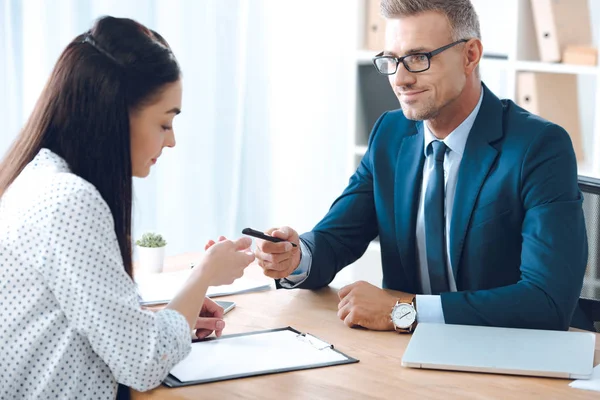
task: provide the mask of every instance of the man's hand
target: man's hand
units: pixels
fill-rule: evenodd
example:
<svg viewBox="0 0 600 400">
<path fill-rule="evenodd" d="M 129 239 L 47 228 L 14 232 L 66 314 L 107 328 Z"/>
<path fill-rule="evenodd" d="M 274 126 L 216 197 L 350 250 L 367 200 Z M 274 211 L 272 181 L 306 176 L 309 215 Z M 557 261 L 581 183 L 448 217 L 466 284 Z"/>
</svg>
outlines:
<svg viewBox="0 0 600 400">
<path fill-rule="evenodd" d="M 395 330 L 391 320 L 391 312 L 398 298 L 379 288 L 363 281 L 358 281 L 341 289 L 338 294 L 341 301 L 338 306 L 338 317 L 349 327 L 354 327 L 358 326 L 373 330 Z"/>
<path fill-rule="evenodd" d="M 300 264 L 301 255 L 298 232 L 289 227 L 283 227 L 279 228 L 272 228 L 264 233 L 287 241 L 276 243 L 259 239 L 255 240 L 256 246 L 255 255 L 259 265 L 263 268 L 265 275 L 271 278 L 278 279 L 288 277 Z M 293 247 L 291 243 L 297 244 L 297 247 Z"/>
<path fill-rule="evenodd" d="M 223 308 L 207 297 L 206 297 L 199 315 L 196 322 L 195 327 L 196 331 L 195 332 L 197 338 L 202 339 L 208 337 L 214 330 L 216 337 L 220 337 L 224 328 L 225 324 L 223 320 Z"/>
</svg>

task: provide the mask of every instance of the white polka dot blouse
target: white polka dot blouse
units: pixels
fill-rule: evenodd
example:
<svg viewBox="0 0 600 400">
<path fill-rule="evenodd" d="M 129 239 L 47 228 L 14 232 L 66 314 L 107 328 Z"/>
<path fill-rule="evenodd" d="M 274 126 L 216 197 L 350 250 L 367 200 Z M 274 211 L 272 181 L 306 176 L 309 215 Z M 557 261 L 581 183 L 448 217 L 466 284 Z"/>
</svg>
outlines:
<svg viewBox="0 0 600 400">
<path fill-rule="evenodd" d="M 94 186 L 71 172 L 63 159 L 47 149 L 42 149 L 23 171 L 0 199 L 0 399 L 112 399 L 116 397 L 118 382 L 142 391 L 158 386 L 173 366 L 190 353 L 191 334 L 188 323 L 182 315 L 172 309 L 153 312 L 140 308 L 135 285 L 124 270 L 110 210 Z"/>
</svg>

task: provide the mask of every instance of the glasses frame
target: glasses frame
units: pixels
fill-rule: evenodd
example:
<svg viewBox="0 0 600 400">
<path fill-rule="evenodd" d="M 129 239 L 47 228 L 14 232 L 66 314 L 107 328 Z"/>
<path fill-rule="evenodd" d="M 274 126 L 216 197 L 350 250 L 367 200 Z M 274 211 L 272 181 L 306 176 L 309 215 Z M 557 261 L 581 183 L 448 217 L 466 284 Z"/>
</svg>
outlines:
<svg viewBox="0 0 600 400">
<path fill-rule="evenodd" d="M 387 76 L 396 74 L 398 68 L 401 63 L 407 71 L 414 73 L 418 73 L 426 71 L 430 69 L 431 65 L 431 58 L 436 55 L 458 44 L 468 42 L 470 39 L 462 39 L 441 47 L 430 52 L 423 52 L 413 53 L 400 57 L 389 55 L 384 55 L 383 51 L 373 57 L 372 62 L 374 66 L 378 73 L 382 74 Z M 414 56 L 426 56 L 428 63 L 428 67 L 420 70 L 411 70 L 407 65 L 404 60 L 409 57 L 413 57 Z M 394 71 L 389 73 L 385 73 L 381 72 L 377 65 L 377 60 L 381 59 L 393 60 L 396 64 Z"/>
</svg>

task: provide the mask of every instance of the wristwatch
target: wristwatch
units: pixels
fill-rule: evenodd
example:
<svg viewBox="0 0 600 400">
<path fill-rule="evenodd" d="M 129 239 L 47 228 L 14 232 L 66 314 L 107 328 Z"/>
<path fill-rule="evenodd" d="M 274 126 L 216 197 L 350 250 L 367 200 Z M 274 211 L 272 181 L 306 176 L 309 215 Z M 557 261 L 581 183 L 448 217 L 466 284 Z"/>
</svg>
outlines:
<svg viewBox="0 0 600 400">
<path fill-rule="evenodd" d="M 398 299 L 391 312 L 390 317 L 396 331 L 400 333 L 412 333 L 417 324 L 416 295 L 410 295 L 406 297 Z"/>
</svg>

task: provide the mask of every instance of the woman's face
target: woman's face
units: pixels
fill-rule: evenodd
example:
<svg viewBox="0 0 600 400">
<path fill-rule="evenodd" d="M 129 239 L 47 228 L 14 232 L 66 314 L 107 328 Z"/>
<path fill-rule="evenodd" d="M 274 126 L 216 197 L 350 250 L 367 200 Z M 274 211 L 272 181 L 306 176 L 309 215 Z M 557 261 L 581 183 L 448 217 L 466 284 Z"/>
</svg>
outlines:
<svg viewBox="0 0 600 400">
<path fill-rule="evenodd" d="M 182 90 L 181 79 L 175 82 L 165 85 L 157 100 L 152 104 L 130 112 L 131 153 L 132 173 L 134 177 L 147 177 L 150 171 L 150 167 L 156 163 L 164 147 L 175 147 L 175 140 L 173 126 L 173 118 L 181 112 Z"/>
</svg>

